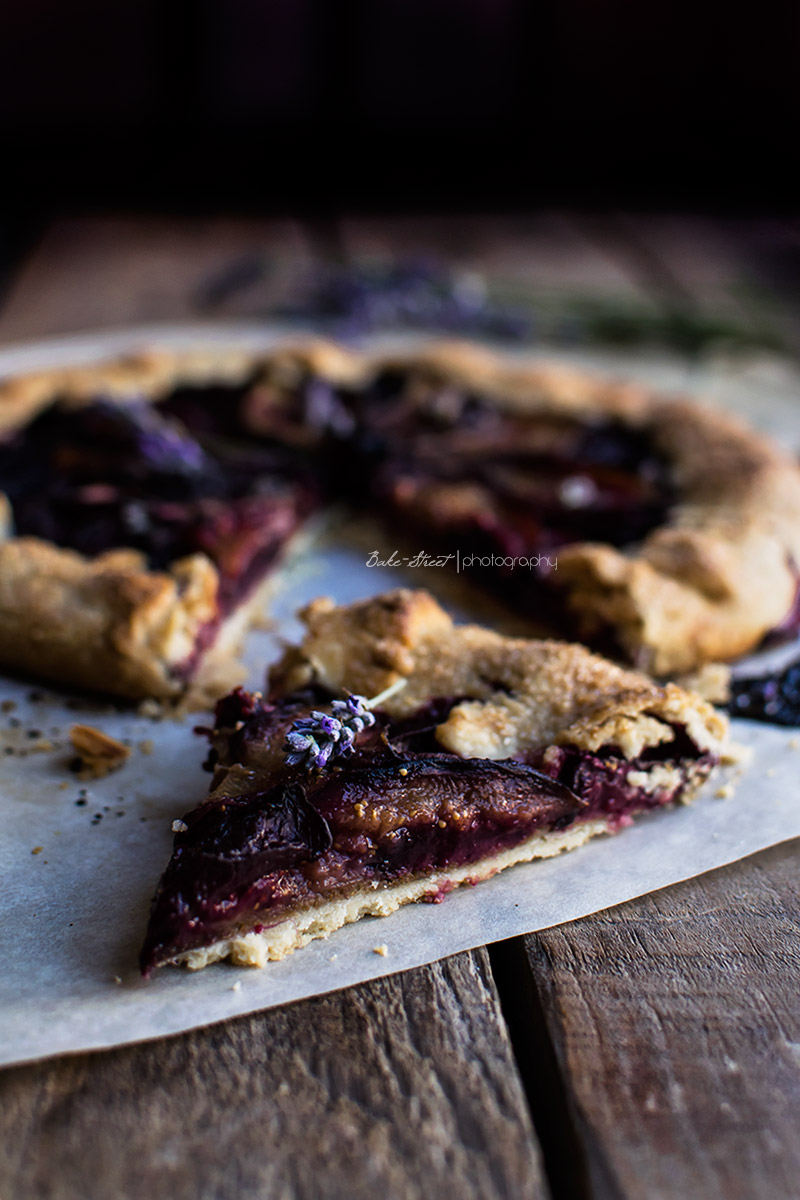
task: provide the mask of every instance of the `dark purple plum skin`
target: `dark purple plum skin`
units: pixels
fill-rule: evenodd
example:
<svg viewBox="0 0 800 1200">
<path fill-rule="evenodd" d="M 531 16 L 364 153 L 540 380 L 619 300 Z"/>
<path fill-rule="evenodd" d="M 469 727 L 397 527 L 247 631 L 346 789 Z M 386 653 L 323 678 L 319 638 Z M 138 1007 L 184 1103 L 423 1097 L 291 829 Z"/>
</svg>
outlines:
<svg viewBox="0 0 800 1200">
<path fill-rule="evenodd" d="M 453 755 L 412 755 L 383 751 L 311 782 L 288 779 L 267 790 L 210 801 L 184 818 L 188 830 L 176 835 L 173 856 L 156 895 L 141 960 L 143 973 L 177 954 L 226 936 L 256 914 L 271 924 L 291 906 L 315 901 L 374 881 L 381 884 L 438 869 L 459 866 L 518 843 L 539 828 L 555 829 L 571 823 L 586 805 L 566 787 L 526 764 L 459 758 Z M 367 816 L 377 801 L 380 816 Z"/>
<path fill-rule="evenodd" d="M 379 886 L 468 864 L 519 844 L 538 831 L 558 830 L 593 817 L 606 817 L 612 828 L 627 823 L 632 813 L 678 800 L 684 783 L 669 791 L 644 792 L 626 782 L 629 772 L 659 762 L 675 762 L 687 779 L 688 769 L 710 770 L 714 759 L 699 752 L 681 727 L 675 726 L 673 741 L 628 761 L 611 746 L 593 754 L 568 746 L 530 754 L 530 761 L 467 759 L 440 750 L 434 730 L 457 701 L 440 696 L 411 717 L 394 723 L 382 712 L 351 758 L 317 776 L 302 776 L 297 769 L 280 766 L 265 777 L 266 787 L 233 797 L 220 794 L 184 817 L 187 830 L 176 835 L 173 855 L 155 898 L 141 960 L 143 974 L 183 953 L 257 924 L 273 925 L 295 907 L 309 905 L 374 884 Z M 331 698 L 319 690 L 268 699 L 238 688 L 217 705 L 215 730 L 204 730 L 212 742 L 216 784 L 223 782 L 230 767 L 254 769 L 266 746 L 281 744 L 288 722 Z"/>
</svg>

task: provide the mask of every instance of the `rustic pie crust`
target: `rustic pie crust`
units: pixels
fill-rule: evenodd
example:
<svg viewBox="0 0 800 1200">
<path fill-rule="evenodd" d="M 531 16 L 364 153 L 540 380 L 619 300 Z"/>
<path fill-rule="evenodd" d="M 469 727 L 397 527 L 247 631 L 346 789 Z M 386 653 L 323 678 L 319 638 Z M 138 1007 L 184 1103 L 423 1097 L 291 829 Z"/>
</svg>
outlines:
<svg viewBox="0 0 800 1200">
<path fill-rule="evenodd" d="M 663 677 L 749 652 L 770 633 L 795 628 L 800 550 L 800 470 L 788 455 L 738 422 L 681 400 L 662 400 L 639 386 L 603 382 L 563 367 L 515 365 L 469 345 L 433 344 L 413 354 L 361 356 L 315 339 L 259 355 L 241 352 L 150 353 L 94 366 L 7 379 L 0 387 L 0 436 L 13 440 L 58 402 L 61 411 L 79 413 L 99 397 L 123 411 L 138 397 L 169 406 L 182 389 L 232 388 L 249 432 L 272 439 L 318 476 L 335 463 L 313 505 L 354 492 L 352 481 L 406 531 L 426 530 L 463 554 L 472 546 L 556 557 L 557 567 L 531 591 L 503 593 L 525 616 L 545 616 L 549 594 L 561 631 Z M 0 498 L 0 595 L 0 663 L 5 667 L 135 700 L 150 697 L 168 700 L 221 687 L 243 631 L 259 607 L 268 569 L 220 616 L 221 574 L 207 553 L 184 554 L 154 566 L 140 550 L 112 545 L 93 555 L 39 537 L 15 536 L 11 505 Z M 276 539 L 287 546 L 303 524 L 304 513 Z M 479 581 L 490 588 L 509 579 L 484 570 Z M 309 394 L 308 381 L 324 383 L 321 400 Z"/>
<path fill-rule="evenodd" d="M 212 792 L 201 806 L 177 822 L 173 854 L 155 897 L 140 964 L 146 975 L 160 965 L 179 963 L 196 969 L 226 957 L 240 965 L 262 965 L 365 915 L 383 916 L 417 899 L 438 902 L 458 884 L 478 882 L 513 864 L 554 855 L 631 823 L 633 814 L 690 799 L 718 763 L 727 737 L 727 721 L 700 697 L 620 667 L 573 643 L 509 638 L 478 626 L 457 626 L 427 592 L 400 590 L 344 607 L 320 598 L 304 610 L 305 637 L 272 668 L 267 696 L 237 689 L 218 703 L 211 741 Z M 363 711 L 362 698 L 376 697 L 373 725 L 361 724 L 348 753 L 310 764 L 287 753 L 294 727 L 322 729 L 347 696 L 353 712 Z"/>
<path fill-rule="evenodd" d="M 206 553 L 186 554 L 155 569 L 137 549 L 112 547 L 94 556 L 35 537 L 13 535 L 12 507 L 0 493 L 0 664 L 44 678 L 134 700 L 148 698 L 203 703 L 242 677 L 236 659 L 243 633 L 262 609 L 268 570 L 220 622 L 221 573 Z M 0 437 L 11 438 L 56 403 L 59 410 L 84 412 L 100 397 L 105 405 L 118 405 L 121 411 L 145 398 L 158 404 L 183 390 L 248 387 L 250 394 L 280 401 L 308 378 L 324 377 L 334 384 L 352 383 L 361 364 L 334 345 L 312 342 L 280 349 L 265 357 L 238 352 L 150 353 L 84 368 L 48 372 L 5 381 L 0 387 Z M 303 438 L 302 414 L 289 413 L 283 438 Z M 288 545 L 294 531 L 289 530 L 276 540 Z"/>
</svg>

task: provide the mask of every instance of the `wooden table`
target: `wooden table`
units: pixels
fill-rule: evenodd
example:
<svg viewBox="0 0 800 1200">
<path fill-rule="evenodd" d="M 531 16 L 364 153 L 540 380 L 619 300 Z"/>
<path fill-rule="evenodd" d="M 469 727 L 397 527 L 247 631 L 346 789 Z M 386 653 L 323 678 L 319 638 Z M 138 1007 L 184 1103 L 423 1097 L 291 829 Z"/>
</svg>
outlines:
<svg viewBox="0 0 800 1200">
<path fill-rule="evenodd" d="M 502 1197 L 681 1198 L 786 1198 L 800 1196 L 800 913 L 795 842 L 690 882 L 586 919 L 351 989 L 154 1043 L 0 1071 L 0 1200 L 134 1198 L 308 1198 Z M 800 326 L 794 289 L 780 290 L 769 249 L 800 246 L 800 226 L 610 217 L 591 221 L 547 214 L 512 221 L 340 222 L 335 240 L 350 250 L 431 243 L 472 264 L 511 265 L 545 285 L 573 278 L 583 288 L 641 297 L 650 305 L 712 303 L 742 315 L 742 301 L 730 282 L 745 258 L 790 339 Z M 317 234 L 288 221 L 165 221 L 157 219 L 107 218 L 57 223 L 20 269 L 0 311 L 0 342 L 116 323 L 195 316 L 207 279 L 259 246 L 273 248 L 279 265 L 266 289 L 280 288 L 296 262 L 314 261 Z M 224 315 L 258 313 L 264 305 L 264 287 L 217 302 Z"/>
</svg>

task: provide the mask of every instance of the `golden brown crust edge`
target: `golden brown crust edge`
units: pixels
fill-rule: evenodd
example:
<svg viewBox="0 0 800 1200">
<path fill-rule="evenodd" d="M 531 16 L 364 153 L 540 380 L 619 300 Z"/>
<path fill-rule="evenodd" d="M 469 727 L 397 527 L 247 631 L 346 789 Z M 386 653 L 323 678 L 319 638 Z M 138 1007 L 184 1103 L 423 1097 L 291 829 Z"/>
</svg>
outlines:
<svg viewBox="0 0 800 1200">
<path fill-rule="evenodd" d="M 394 717 L 408 716 L 435 697 L 464 697 L 437 730 L 437 738 L 446 749 L 461 756 L 500 759 L 552 744 L 567 744 L 591 751 L 613 743 L 629 758 L 635 758 L 644 748 L 673 740 L 673 725 L 682 725 L 699 748 L 717 754 L 727 739 L 727 720 L 699 697 L 670 683 L 662 687 L 637 671 L 626 670 L 576 644 L 506 637 L 476 625 L 457 625 L 427 592 L 399 589 L 362 602 L 338 607 L 329 599 L 317 599 L 300 614 L 308 629 L 300 647 L 289 649 L 271 672 L 271 685 L 280 691 L 303 687 L 315 681 L 337 692 L 346 690 L 372 697 L 403 680 L 405 685 L 382 705 Z"/>
<path fill-rule="evenodd" d="M 79 404 L 101 395 L 110 399 L 148 398 L 157 401 L 179 385 L 239 382 L 262 369 L 275 368 L 288 374 L 304 367 L 342 384 L 356 382 L 367 368 L 365 360 L 328 340 L 310 337 L 288 340 L 268 350 L 252 351 L 226 346 L 175 351 L 165 349 L 143 350 L 82 366 L 58 368 L 10 376 L 0 380 L 0 433 L 23 426 L 56 397 Z"/>
<path fill-rule="evenodd" d="M 588 416 L 602 414 L 647 428 L 674 463 L 680 496 L 668 524 L 652 532 L 640 546 L 624 553 L 604 544 L 580 543 L 559 552 L 557 571 L 579 636 L 589 640 L 610 635 L 628 659 L 658 675 L 684 672 L 712 660 L 731 660 L 756 648 L 766 634 L 781 624 L 794 603 L 800 559 L 800 468 L 780 449 L 731 418 L 681 401 L 663 401 L 637 385 L 604 382 L 563 366 L 512 364 L 476 346 L 436 342 L 410 355 L 359 356 L 321 339 L 309 339 L 257 354 L 233 350 L 143 353 L 84 368 L 72 368 L 10 379 L 0 384 L 0 431 L 24 423 L 58 393 L 79 403 L 100 391 L 121 399 L 134 393 L 156 399 L 181 382 L 240 379 L 262 366 L 278 364 L 286 372 L 305 364 L 336 381 L 352 383 L 391 361 L 416 366 L 472 388 L 519 412 L 548 408 Z"/>
<path fill-rule="evenodd" d="M 794 604 L 800 580 L 800 465 L 779 447 L 729 415 L 683 400 L 665 399 L 638 385 L 599 380 L 579 371 L 548 364 L 509 363 L 479 348 L 455 343 L 436 343 L 412 354 L 377 357 L 372 364 L 401 364 L 482 393 L 507 410 L 521 414 L 536 409 L 623 420 L 644 430 L 673 465 L 678 498 L 667 522 L 625 553 L 603 543 L 575 543 L 558 552 L 557 582 L 562 586 L 580 638 L 609 637 L 632 662 L 656 675 L 668 675 L 688 671 L 707 661 L 731 660 L 755 649 L 767 634 L 781 625 Z"/>
<path fill-rule="evenodd" d="M 5 666 L 46 679 L 130 699 L 175 697 L 186 688 L 180 666 L 191 659 L 199 630 L 216 614 L 217 574 L 211 563 L 201 554 L 175 562 L 170 572 L 147 571 L 142 556 L 129 550 L 112 551 L 93 560 L 32 538 L 19 538 L 0 542 L 0 660 Z"/>
<path fill-rule="evenodd" d="M 7 499 L 0 493 L 0 661 L 5 667 L 49 680 L 127 699 L 206 700 L 212 686 L 224 690 L 241 679 L 235 639 L 220 631 L 230 662 L 224 665 L 212 650 L 189 676 L 182 668 L 194 654 L 197 633 L 216 616 L 217 571 L 201 553 L 173 563 L 168 571 L 149 570 L 142 555 L 127 549 L 114 550 L 95 559 L 29 537 L 13 538 Z M 61 369 L 8 379 L 0 384 L 0 433 L 24 424 L 57 396 L 80 405 L 99 393 L 122 402 L 133 396 L 156 400 L 180 384 L 246 378 L 263 365 L 289 374 L 306 367 L 339 381 L 351 380 L 361 365 L 347 351 L 316 338 L 278 346 L 273 352 L 256 354 L 235 350 L 141 353 L 86 367 Z M 248 621 L 234 620 L 240 635 Z"/>
</svg>

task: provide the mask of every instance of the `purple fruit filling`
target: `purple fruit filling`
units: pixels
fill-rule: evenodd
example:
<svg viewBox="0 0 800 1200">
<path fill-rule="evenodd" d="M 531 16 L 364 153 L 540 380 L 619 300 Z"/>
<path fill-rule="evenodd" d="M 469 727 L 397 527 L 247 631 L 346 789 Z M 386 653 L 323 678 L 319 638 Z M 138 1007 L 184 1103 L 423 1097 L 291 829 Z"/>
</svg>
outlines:
<svg viewBox="0 0 800 1200">
<path fill-rule="evenodd" d="M 286 730 L 297 715 L 326 702 L 324 692 L 298 693 L 272 703 L 239 689 L 218 704 L 216 729 L 204 731 L 212 742 L 212 766 L 243 765 L 271 780 L 268 788 L 210 800 L 184 818 L 188 829 L 176 836 L 173 857 L 156 894 L 141 962 L 145 975 L 162 962 L 240 931 L 276 923 L 291 912 L 359 891 L 474 863 L 524 842 L 537 832 L 559 830 L 593 817 L 607 818 L 612 829 L 628 822 L 633 813 L 678 800 L 687 785 L 710 771 L 714 758 L 700 752 L 682 728 L 676 726 L 673 741 L 627 761 L 611 746 L 593 754 L 570 747 L 552 747 L 532 757 L 532 762 L 467 759 L 440 750 L 432 732 L 457 701 L 439 698 L 407 720 L 393 723 L 384 713 L 358 744 L 356 755 L 340 767 L 312 777 L 287 766 L 278 752 Z M 650 791 L 629 778 L 633 772 L 647 772 L 658 767 L 674 767 L 674 774 Z"/>
<path fill-rule="evenodd" d="M 535 417 L 507 414 L 456 388 L 428 383 L 394 371 L 383 373 L 359 399 L 360 453 L 372 465 L 373 493 L 403 526 L 448 552 L 459 551 L 461 569 L 515 605 L 563 626 L 564 607 L 558 596 L 556 566 L 558 549 L 578 541 L 599 541 L 623 548 L 640 541 L 666 520 L 675 498 L 668 462 L 652 443 L 648 432 L 611 419 L 593 423 L 544 412 Z"/>
<path fill-rule="evenodd" d="M 122 545 L 143 551 L 151 568 L 161 569 L 183 555 L 204 551 L 220 569 L 222 617 L 243 600 L 272 565 L 291 533 L 327 498 L 348 498 L 361 508 L 368 493 L 407 530 L 424 537 L 424 548 L 460 554 L 462 569 L 494 593 L 566 634 L 573 632 L 558 587 L 557 550 L 578 540 L 598 540 L 622 547 L 637 541 L 664 520 L 674 499 L 668 465 L 644 431 L 610 419 L 597 423 L 543 412 L 523 417 L 501 411 L 470 392 L 402 371 L 385 371 L 360 392 L 342 390 L 299 369 L 283 380 L 275 369 L 235 385 L 180 386 L 156 405 L 143 402 L 115 403 L 99 400 L 81 409 L 56 403 L 0 447 L 0 489 L 10 497 L 16 532 L 41 538 L 92 556 Z"/>
<path fill-rule="evenodd" d="M 674 739 L 665 745 L 648 749 L 635 759 L 624 759 L 614 746 L 602 747 L 595 754 L 572 746 L 551 747 L 544 754 L 535 756 L 542 770 L 573 790 L 587 803 L 583 818 L 608 817 L 610 828 L 615 829 L 630 824 L 635 813 L 676 802 L 681 798 L 691 777 L 692 782 L 705 778 L 719 760 L 709 753 L 701 753 L 682 727 L 674 726 Z M 641 776 L 647 776 L 651 777 L 646 787 Z M 667 769 L 661 773 L 656 770 L 657 766 Z"/>
<path fill-rule="evenodd" d="M 734 716 L 783 726 L 800 727 L 800 660 L 795 660 L 787 665 L 783 670 L 769 675 L 734 679 L 731 684 L 731 696 L 727 710 Z"/>
<path fill-rule="evenodd" d="M 292 909 L 443 868 L 462 865 L 515 845 L 539 829 L 559 829 L 571 823 L 585 805 L 567 788 L 525 764 L 456 758 L 449 755 L 385 755 L 355 764 L 313 783 L 292 779 L 267 790 L 211 802 L 185 818 L 189 830 L 176 836 L 174 854 L 155 899 L 141 964 L 145 974 L 164 959 L 231 934 L 256 913 L 264 923 L 272 923 Z"/>
<path fill-rule="evenodd" d="M 275 560 L 283 546 L 318 503 L 317 487 L 309 468 L 290 452 L 233 442 L 206 448 L 181 425 L 147 403 L 112 404 L 100 401 L 71 412 L 55 404 L 0 449 L 0 485 L 10 499 L 17 534 L 35 536 L 91 556 L 123 545 L 143 552 L 150 566 L 159 570 L 182 556 L 204 551 L 220 572 L 219 609 L 222 618 L 246 597 Z"/>
</svg>

